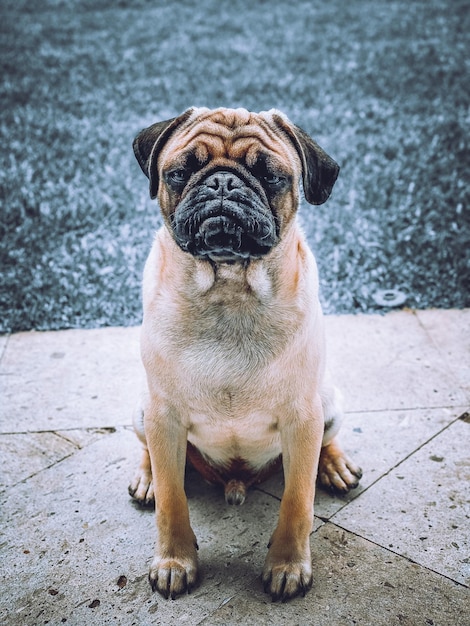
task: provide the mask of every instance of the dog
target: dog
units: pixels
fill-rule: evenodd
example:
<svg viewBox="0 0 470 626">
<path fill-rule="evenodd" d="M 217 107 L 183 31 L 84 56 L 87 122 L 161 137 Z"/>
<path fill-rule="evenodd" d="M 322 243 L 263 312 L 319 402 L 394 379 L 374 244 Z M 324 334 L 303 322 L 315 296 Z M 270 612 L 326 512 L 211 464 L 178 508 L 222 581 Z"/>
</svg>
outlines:
<svg viewBox="0 0 470 626">
<path fill-rule="evenodd" d="M 262 574 L 263 587 L 275 602 L 303 594 L 312 586 L 312 566 L 309 539 L 312 529 L 316 477 L 322 486 L 345 492 L 357 486 L 362 470 L 345 455 L 335 439 L 342 415 L 339 393 L 327 378 L 322 313 L 319 301 L 316 263 L 296 220 L 301 182 L 307 202 L 316 206 L 327 201 L 339 172 L 338 164 L 312 139 L 277 109 L 255 114 L 244 109 L 191 108 L 176 118 L 154 124 L 139 133 L 132 144 L 138 163 L 149 180 L 150 198 L 158 198 L 164 225 L 158 230 L 144 270 L 141 351 L 148 386 L 134 421 L 135 431 L 144 445 L 143 459 L 128 492 L 142 505 L 155 501 L 158 537 L 149 575 L 150 585 L 168 599 L 191 590 L 198 580 L 197 540 L 191 527 L 184 487 L 185 464 L 188 459 L 209 482 L 223 484 L 227 503 L 242 505 L 248 488 L 269 476 L 282 462 L 285 484 L 277 525 L 271 537 Z"/>
</svg>

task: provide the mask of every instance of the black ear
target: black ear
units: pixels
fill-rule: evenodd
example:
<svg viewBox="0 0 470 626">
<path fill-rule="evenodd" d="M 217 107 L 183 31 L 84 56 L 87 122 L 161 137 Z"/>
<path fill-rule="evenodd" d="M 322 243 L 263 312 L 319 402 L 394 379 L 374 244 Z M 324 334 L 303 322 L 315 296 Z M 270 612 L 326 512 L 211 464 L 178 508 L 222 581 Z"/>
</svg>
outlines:
<svg viewBox="0 0 470 626">
<path fill-rule="evenodd" d="M 193 109 L 189 109 L 181 115 L 172 119 L 158 122 L 143 130 L 136 136 L 133 142 L 134 153 L 139 164 L 145 175 L 149 178 L 150 184 L 150 196 L 153 200 L 157 195 L 158 191 L 159 179 L 157 164 L 158 155 L 168 139 L 177 127 L 188 119 L 193 111 Z"/>
<path fill-rule="evenodd" d="M 329 197 L 340 170 L 339 165 L 304 131 L 300 128 L 288 122 L 288 120 L 280 115 L 274 115 L 273 118 L 276 123 L 288 135 L 295 147 L 298 153 L 302 163 L 303 185 L 305 197 L 310 204 L 319 205 L 325 202 Z"/>
</svg>

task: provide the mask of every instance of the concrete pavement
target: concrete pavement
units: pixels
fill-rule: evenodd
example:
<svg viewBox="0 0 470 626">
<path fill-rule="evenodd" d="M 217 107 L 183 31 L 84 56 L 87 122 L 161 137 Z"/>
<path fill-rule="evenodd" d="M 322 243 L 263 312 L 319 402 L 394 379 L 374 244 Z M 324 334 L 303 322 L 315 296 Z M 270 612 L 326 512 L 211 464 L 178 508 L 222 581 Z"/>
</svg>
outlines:
<svg viewBox="0 0 470 626">
<path fill-rule="evenodd" d="M 193 527 L 199 540 L 202 582 L 190 595 L 167 601 L 150 591 L 146 576 L 155 534 L 153 512 L 135 507 L 127 494 L 127 484 L 139 458 L 140 447 L 131 429 L 131 413 L 142 381 L 137 328 L 32 332 L 0 337 L 0 492 L 1 512 L 0 567 L 3 579 L 0 596 L 0 623 L 17 626 L 47 624 L 91 625 L 114 624 L 147 626 L 151 624 L 374 625 L 470 626 L 470 310 L 397 311 L 386 315 L 328 316 L 326 321 L 331 368 L 346 397 L 347 415 L 341 437 L 344 447 L 365 470 L 360 487 L 345 498 L 318 492 L 315 505 L 316 523 L 311 538 L 315 576 L 312 592 L 285 604 L 273 604 L 263 592 L 259 578 L 269 536 L 275 524 L 282 490 L 282 473 L 251 492 L 242 508 L 226 506 L 222 493 L 189 471 L 186 485 Z"/>
</svg>

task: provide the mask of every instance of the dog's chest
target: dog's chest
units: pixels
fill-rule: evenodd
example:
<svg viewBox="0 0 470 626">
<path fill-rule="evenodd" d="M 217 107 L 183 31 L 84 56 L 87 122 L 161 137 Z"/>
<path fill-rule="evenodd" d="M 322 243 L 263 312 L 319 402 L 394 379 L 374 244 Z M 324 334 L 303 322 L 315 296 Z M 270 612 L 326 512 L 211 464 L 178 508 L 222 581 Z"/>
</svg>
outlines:
<svg viewBox="0 0 470 626">
<path fill-rule="evenodd" d="M 178 295 L 164 302 L 159 313 L 160 325 L 159 334 L 161 340 L 167 343 L 171 354 L 202 369 L 233 368 L 235 375 L 238 370 L 255 367 L 266 359 L 271 359 L 286 340 L 287 322 L 293 318 L 292 312 L 277 302 L 270 278 L 263 272 L 228 266 L 220 268 L 213 276 L 195 275 L 189 286 L 187 283 Z"/>
<path fill-rule="evenodd" d="M 252 319 L 237 320 L 221 311 L 218 324 L 201 323 L 198 331 L 188 330 L 185 343 L 180 348 L 179 366 L 176 375 L 181 408 L 188 427 L 188 440 L 199 450 L 218 465 L 226 465 L 235 459 L 242 459 L 249 467 L 261 468 L 281 453 L 277 424 L 277 412 L 287 389 L 272 362 L 279 346 L 276 335 L 266 331 L 269 325 L 259 324 Z"/>
<path fill-rule="evenodd" d="M 249 402 L 268 385 L 270 365 L 281 350 L 279 335 L 272 332 L 272 325 L 246 315 L 235 318 L 224 310 L 213 312 L 209 319 L 203 318 L 197 328 L 187 328 L 183 335 L 186 340 L 180 343 L 173 354 L 179 357 L 173 360 L 173 374 L 177 379 L 183 397 L 189 399 L 204 410 L 211 406 L 217 414 L 228 417 L 240 414 Z"/>
<path fill-rule="evenodd" d="M 251 467 L 263 467 L 280 454 L 279 422 L 296 395 L 299 377 L 294 373 L 307 343 L 306 313 L 296 301 L 288 302 L 277 297 L 275 286 L 266 272 L 259 271 L 250 275 L 238 268 L 228 267 L 218 274 L 212 284 L 197 277 L 189 288 L 187 281 L 184 290 L 161 301 L 154 319 L 154 354 L 158 354 L 158 394 L 172 404 L 188 428 L 188 440 L 199 450 L 217 464 L 225 465 L 236 459 L 241 459 Z"/>
</svg>

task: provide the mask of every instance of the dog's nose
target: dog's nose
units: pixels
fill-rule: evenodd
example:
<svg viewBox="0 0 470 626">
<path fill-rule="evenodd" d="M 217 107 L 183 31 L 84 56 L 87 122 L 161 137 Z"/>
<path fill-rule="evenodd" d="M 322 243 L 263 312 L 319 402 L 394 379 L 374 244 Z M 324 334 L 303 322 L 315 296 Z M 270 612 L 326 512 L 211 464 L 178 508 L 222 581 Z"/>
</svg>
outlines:
<svg viewBox="0 0 470 626">
<path fill-rule="evenodd" d="M 220 171 L 209 176 L 205 181 L 206 187 L 212 189 L 222 195 L 236 189 L 242 188 L 244 184 L 236 175 L 230 172 Z"/>
</svg>

